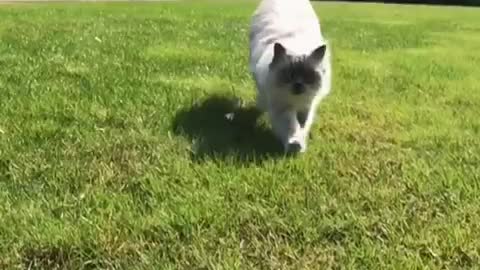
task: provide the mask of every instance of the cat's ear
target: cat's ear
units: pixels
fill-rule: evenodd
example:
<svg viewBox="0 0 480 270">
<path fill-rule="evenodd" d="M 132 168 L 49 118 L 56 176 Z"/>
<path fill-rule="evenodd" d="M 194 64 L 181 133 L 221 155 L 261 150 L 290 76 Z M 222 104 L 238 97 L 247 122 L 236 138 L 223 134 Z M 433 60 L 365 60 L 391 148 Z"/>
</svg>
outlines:
<svg viewBox="0 0 480 270">
<path fill-rule="evenodd" d="M 273 59 L 271 64 L 273 65 L 278 62 L 284 60 L 287 55 L 285 47 L 279 43 L 275 43 L 274 46 L 274 54 Z"/>
<path fill-rule="evenodd" d="M 310 61 L 317 65 L 321 63 L 325 56 L 326 50 L 326 45 L 321 45 L 312 52 L 309 57 Z"/>
</svg>

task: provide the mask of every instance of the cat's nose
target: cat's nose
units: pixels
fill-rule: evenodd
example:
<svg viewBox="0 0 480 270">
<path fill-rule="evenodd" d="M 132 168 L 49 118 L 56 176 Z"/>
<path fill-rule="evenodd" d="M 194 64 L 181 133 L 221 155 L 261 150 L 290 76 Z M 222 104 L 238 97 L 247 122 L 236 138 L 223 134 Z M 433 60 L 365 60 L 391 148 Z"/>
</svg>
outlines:
<svg viewBox="0 0 480 270">
<path fill-rule="evenodd" d="M 299 95 L 305 92 L 305 88 L 303 84 L 299 82 L 297 82 L 293 84 L 293 89 L 292 89 L 294 94 L 297 95 Z"/>
</svg>

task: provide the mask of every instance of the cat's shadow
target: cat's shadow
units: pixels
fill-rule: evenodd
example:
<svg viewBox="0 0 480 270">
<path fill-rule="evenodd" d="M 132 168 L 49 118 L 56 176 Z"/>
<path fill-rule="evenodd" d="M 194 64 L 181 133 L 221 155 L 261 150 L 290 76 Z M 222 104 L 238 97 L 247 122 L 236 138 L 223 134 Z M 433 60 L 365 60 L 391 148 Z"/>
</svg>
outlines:
<svg viewBox="0 0 480 270">
<path fill-rule="evenodd" d="M 256 108 L 239 106 L 238 101 L 233 98 L 222 96 L 212 96 L 203 101 L 177 113 L 173 123 L 173 129 L 175 134 L 187 137 L 192 142 L 191 151 L 192 158 L 196 161 L 202 161 L 206 158 L 217 159 L 230 159 L 236 161 L 249 163 L 256 162 L 260 162 L 266 159 L 283 156 L 282 148 L 279 142 L 268 127 L 258 121 L 261 114 Z"/>
</svg>

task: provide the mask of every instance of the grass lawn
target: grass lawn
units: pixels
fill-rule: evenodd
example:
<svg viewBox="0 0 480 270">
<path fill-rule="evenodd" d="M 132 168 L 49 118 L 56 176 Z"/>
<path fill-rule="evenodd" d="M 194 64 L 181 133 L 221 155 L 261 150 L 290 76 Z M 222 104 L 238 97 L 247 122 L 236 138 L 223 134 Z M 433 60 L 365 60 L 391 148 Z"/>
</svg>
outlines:
<svg viewBox="0 0 480 270">
<path fill-rule="evenodd" d="M 336 3 L 316 4 L 324 31 L 333 46 L 334 82 L 333 92 L 322 104 L 308 152 L 296 158 L 285 158 L 264 117 L 254 121 L 250 108 L 254 100 L 254 87 L 247 68 L 249 22 L 254 3 L 209 3 L 196 1 L 188 3 L 0 5 L 0 269 L 441 269 L 478 269 L 480 262 L 480 9 Z M 234 109 L 237 97 L 245 103 L 232 122 L 223 117 Z"/>
</svg>

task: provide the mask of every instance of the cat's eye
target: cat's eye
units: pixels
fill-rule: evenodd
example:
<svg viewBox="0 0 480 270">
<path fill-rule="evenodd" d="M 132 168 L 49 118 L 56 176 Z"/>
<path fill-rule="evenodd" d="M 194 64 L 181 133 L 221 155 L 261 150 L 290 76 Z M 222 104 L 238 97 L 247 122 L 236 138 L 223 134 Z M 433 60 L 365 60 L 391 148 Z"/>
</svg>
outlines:
<svg viewBox="0 0 480 270">
<path fill-rule="evenodd" d="M 289 83 L 293 81 L 294 77 L 293 72 L 289 69 L 285 69 L 281 74 L 281 78 L 284 83 Z"/>
<path fill-rule="evenodd" d="M 306 69 L 303 74 L 304 79 L 303 77 L 305 83 L 311 85 L 317 83 L 320 78 L 319 74 L 314 70 L 308 69 Z"/>
</svg>

